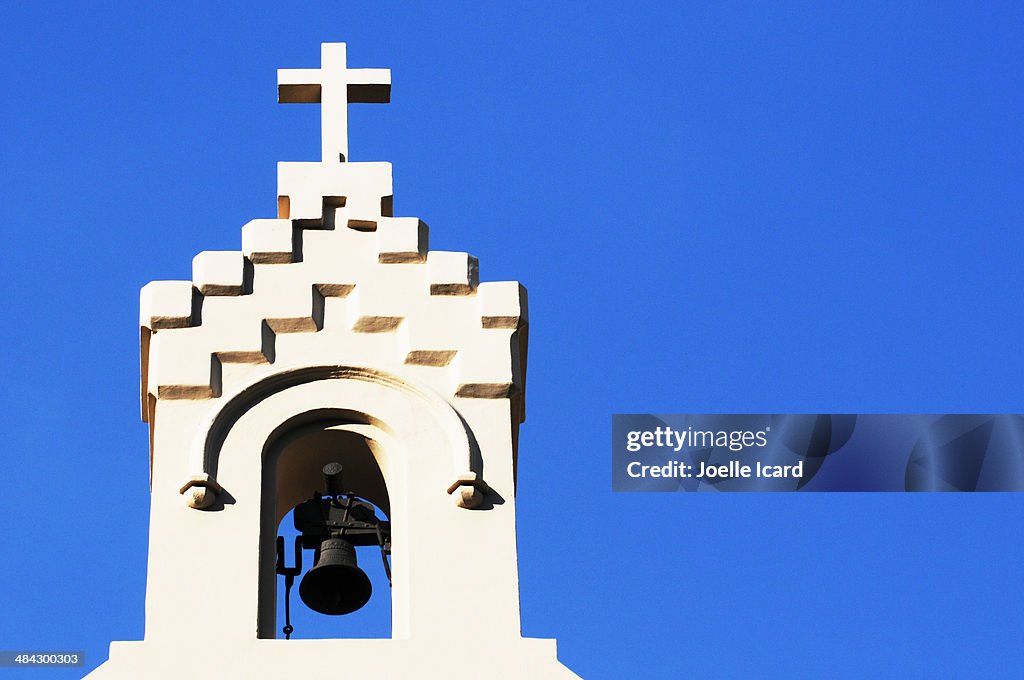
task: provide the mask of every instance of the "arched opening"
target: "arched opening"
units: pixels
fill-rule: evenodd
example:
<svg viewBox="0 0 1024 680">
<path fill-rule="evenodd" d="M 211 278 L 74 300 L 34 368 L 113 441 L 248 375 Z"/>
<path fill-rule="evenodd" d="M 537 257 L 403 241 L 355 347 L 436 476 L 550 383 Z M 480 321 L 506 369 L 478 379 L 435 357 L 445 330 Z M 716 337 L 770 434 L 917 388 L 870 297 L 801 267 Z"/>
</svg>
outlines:
<svg viewBox="0 0 1024 680">
<path fill-rule="evenodd" d="M 357 417 L 334 417 L 292 426 L 279 433 L 270 444 L 264 463 L 265 489 L 274 489 L 273 498 L 265 498 L 265 512 L 272 512 L 273 535 L 283 537 L 285 564 L 293 567 L 295 538 L 299 533 L 295 521 L 295 508 L 315 497 L 316 492 L 327 493 L 323 469 L 329 462 L 342 465 L 342 491 L 372 503 L 377 518 L 390 522 L 392 509 L 386 477 L 387 461 L 387 435 L 380 428 Z M 295 579 L 290 595 L 290 622 L 292 639 L 347 638 L 392 638 L 392 602 L 389 578 L 390 559 L 383 556 L 379 544 L 356 546 L 358 566 L 368 577 L 373 589 L 369 601 L 355 612 L 338 616 L 326 616 L 308 608 L 299 595 L 300 582 L 315 564 L 315 552 L 309 549 L 302 550 L 302 571 Z M 274 578 L 275 612 L 273 627 L 261 626 L 260 636 L 282 638 L 285 624 L 285 579 L 275 573 L 262 575 L 262 579 Z"/>
<path fill-rule="evenodd" d="M 227 628 L 262 639 L 278 638 L 276 556 L 276 539 L 290 500 L 282 500 L 278 511 L 278 461 L 291 441 L 318 428 L 352 432 L 365 438 L 386 487 L 392 541 L 391 638 L 408 640 L 417 630 L 431 631 L 459 598 L 485 596 L 496 580 L 507 579 L 514 590 L 514 541 L 508 570 L 478 570 L 462 555 L 474 544 L 490 544 L 493 531 L 484 529 L 502 519 L 502 531 L 514 531 L 511 513 L 488 514 L 488 522 L 457 509 L 479 507 L 488 485 L 481 479 L 482 463 L 465 421 L 451 405 L 432 390 L 382 371 L 362 367 L 329 365 L 291 369 L 260 378 L 237 392 L 200 427 L 190 455 L 188 482 L 180 490 L 190 508 L 215 513 L 206 524 L 231 528 L 228 540 L 204 540 L 201 564 L 233 569 L 231 588 L 223 589 L 223 582 L 197 578 L 197 592 L 210 603 L 222 603 Z M 293 478 L 299 488 L 318 475 L 319 457 L 301 455 L 301 447 L 293 450 L 307 465 L 297 465 Z M 349 635 L 334 628 L 317 633 L 332 638 L 386 634 L 364 628 Z M 518 626 L 517 609 L 497 602 L 496 609 L 509 612 L 509 626 Z M 289 499 L 301 499 L 300 491 L 285 484 L 281 493 Z M 357 482 L 368 487 L 354 490 L 373 495 L 369 477 Z M 470 617 L 464 619 L 467 629 L 474 630 Z M 444 530 L 455 522 L 459 532 Z M 245 559 L 255 549 L 258 560 Z"/>
</svg>

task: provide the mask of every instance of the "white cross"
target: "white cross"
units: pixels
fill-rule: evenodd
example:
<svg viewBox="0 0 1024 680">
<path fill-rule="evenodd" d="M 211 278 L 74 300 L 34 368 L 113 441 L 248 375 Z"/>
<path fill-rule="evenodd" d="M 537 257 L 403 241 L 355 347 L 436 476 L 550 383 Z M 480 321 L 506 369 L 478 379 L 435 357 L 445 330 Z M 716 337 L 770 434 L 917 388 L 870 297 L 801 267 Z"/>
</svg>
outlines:
<svg viewBox="0 0 1024 680">
<path fill-rule="evenodd" d="M 278 69 L 279 103 L 321 103 L 322 163 L 348 161 L 347 103 L 387 103 L 390 99 L 391 78 L 390 69 L 348 69 L 345 43 L 322 43 L 321 48 L 321 67 L 317 69 Z"/>
</svg>

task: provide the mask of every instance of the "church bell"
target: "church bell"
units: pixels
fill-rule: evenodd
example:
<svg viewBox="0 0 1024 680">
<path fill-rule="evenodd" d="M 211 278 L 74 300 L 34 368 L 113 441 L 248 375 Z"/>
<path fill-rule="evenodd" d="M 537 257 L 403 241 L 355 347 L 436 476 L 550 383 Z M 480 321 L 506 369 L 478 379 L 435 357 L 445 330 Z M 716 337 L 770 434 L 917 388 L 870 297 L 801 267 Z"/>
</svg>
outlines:
<svg viewBox="0 0 1024 680">
<path fill-rule="evenodd" d="M 373 504 L 351 493 L 342 491 L 342 465 L 330 462 L 323 469 L 326 493 L 315 492 L 312 498 L 294 508 L 294 526 L 300 533 L 295 539 L 295 560 L 292 568 L 285 565 L 284 538 L 277 537 L 277 573 L 285 577 L 285 604 L 286 622 L 284 633 L 288 639 L 293 630 L 290 624 L 290 590 L 296 576 L 302 573 L 302 549 L 314 549 L 314 566 L 303 576 L 299 586 L 300 599 L 312 610 L 327 615 L 342 615 L 351 613 L 363 607 L 371 597 L 372 586 L 367 574 L 357 565 L 356 546 L 378 546 L 389 582 L 391 578 L 389 557 L 391 549 L 390 523 L 377 517 Z"/>
<path fill-rule="evenodd" d="M 364 571 L 358 567 L 355 548 L 352 544 L 342 538 L 329 538 L 322 542 L 315 555 L 315 564 L 301 580 L 299 588 L 299 593 L 302 600 L 309 608 L 320 613 L 330 615 L 342 615 L 354 612 L 366 604 L 372 593 L 372 585 Z"/>
</svg>

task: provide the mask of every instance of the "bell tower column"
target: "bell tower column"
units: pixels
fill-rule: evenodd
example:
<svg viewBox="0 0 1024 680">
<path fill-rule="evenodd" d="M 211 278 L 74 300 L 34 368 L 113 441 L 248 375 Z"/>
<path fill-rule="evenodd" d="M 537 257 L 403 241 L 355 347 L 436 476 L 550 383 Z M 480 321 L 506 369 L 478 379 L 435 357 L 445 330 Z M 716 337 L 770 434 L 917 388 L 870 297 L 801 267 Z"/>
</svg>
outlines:
<svg viewBox="0 0 1024 680">
<path fill-rule="evenodd" d="M 521 637 L 515 523 L 517 434 L 524 417 L 528 319 L 526 291 L 518 282 L 480 282 L 478 260 L 467 253 L 429 250 L 427 224 L 415 217 L 392 217 L 391 165 L 348 160 L 346 113 L 349 102 L 386 102 L 390 95 L 390 71 L 347 68 L 345 45 L 326 44 L 320 68 L 279 71 L 280 101 L 321 103 L 324 141 L 322 161 L 278 164 L 278 219 L 255 219 L 242 228 L 241 251 L 203 251 L 193 259 L 191 280 L 150 282 L 141 293 L 142 416 L 150 427 L 151 505 L 145 640 L 112 643 L 110 659 L 89 678 L 280 678 L 339 672 L 366 679 L 447 677 L 456 669 L 492 678 L 577 678 L 556 659 L 555 641 Z M 280 639 L 276 617 L 278 524 L 288 511 L 303 502 L 304 573 L 326 539 L 337 550 L 307 588 L 305 599 L 321 610 L 345 610 L 366 599 L 346 546 L 357 544 L 389 548 L 392 583 L 392 638 L 382 639 Z M 333 492 L 323 481 L 323 467 L 341 461 L 357 488 Z M 330 572 L 353 575 L 332 583 Z M 303 606 L 295 587 L 290 606 Z"/>
</svg>

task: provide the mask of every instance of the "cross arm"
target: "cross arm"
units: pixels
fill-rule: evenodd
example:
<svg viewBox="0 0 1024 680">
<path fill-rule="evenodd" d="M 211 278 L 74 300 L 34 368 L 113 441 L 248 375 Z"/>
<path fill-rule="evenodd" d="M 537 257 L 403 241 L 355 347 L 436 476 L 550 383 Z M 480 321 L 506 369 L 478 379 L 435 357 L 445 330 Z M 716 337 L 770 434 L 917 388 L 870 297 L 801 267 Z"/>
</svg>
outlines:
<svg viewBox="0 0 1024 680">
<path fill-rule="evenodd" d="M 347 89 L 348 101 L 354 103 L 390 103 L 391 83 L 391 74 L 390 69 L 368 69 L 348 69 L 347 74 Z"/>
<path fill-rule="evenodd" d="M 321 74 L 320 69 L 278 69 L 278 103 L 321 103 Z"/>
</svg>

